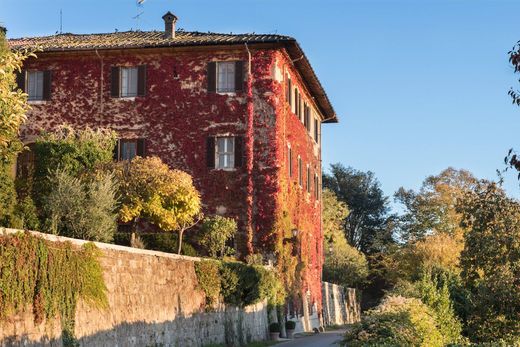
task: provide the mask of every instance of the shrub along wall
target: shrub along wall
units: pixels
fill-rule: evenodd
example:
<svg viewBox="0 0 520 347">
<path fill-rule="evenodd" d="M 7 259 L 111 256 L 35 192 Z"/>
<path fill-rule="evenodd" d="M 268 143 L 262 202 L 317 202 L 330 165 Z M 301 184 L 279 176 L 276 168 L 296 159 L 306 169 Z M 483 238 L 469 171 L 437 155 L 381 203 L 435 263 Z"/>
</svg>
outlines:
<svg viewBox="0 0 520 347">
<path fill-rule="evenodd" d="M 89 297 L 71 295 L 77 299 L 74 319 L 60 321 L 52 316 L 59 315 L 60 307 L 39 319 L 34 319 L 38 306 L 29 291 L 23 301 L 24 311 L 16 313 L 11 310 L 8 319 L 0 319 L 0 346 L 62 346 L 62 325 L 68 321 L 74 322 L 71 333 L 76 338 L 75 342 L 81 346 L 152 346 L 156 345 L 189 346 L 201 346 L 212 343 L 239 346 L 254 340 L 266 339 L 268 322 L 266 301 L 253 300 L 255 304 L 241 308 L 214 303 L 208 311 L 205 291 L 200 288 L 194 266 L 200 259 L 99 243 L 95 243 L 99 252 L 98 259 L 106 291 L 105 305 L 93 305 Z M 87 249 L 86 242 L 36 233 L 34 235 L 45 238 L 50 249 L 68 247 L 78 250 Z M 5 234 L 15 231 L 0 229 L 0 239 L 6 240 Z M 59 243 L 69 239 L 70 244 Z M 25 258 L 31 263 L 36 259 Z M 84 257 L 90 254 L 83 250 Z M 78 283 L 76 278 L 70 283 Z M 19 268 L 16 273 L 21 273 Z"/>
</svg>

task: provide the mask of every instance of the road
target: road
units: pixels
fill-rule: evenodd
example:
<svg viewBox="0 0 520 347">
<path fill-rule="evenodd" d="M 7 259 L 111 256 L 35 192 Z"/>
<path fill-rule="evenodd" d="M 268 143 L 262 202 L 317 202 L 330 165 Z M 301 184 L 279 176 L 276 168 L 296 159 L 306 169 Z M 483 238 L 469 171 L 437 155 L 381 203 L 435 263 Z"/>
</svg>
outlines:
<svg viewBox="0 0 520 347">
<path fill-rule="evenodd" d="M 297 338 L 291 341 L 280 343 L 275 346 L 288 347 L 328 347 L 330 346 L 339 347 L 338 343 L 342 338 L 345 332 L 344 330 L 336 330 L 334 331 L 328 331 L 310 336 L 306 336 Z"/>
</svg>

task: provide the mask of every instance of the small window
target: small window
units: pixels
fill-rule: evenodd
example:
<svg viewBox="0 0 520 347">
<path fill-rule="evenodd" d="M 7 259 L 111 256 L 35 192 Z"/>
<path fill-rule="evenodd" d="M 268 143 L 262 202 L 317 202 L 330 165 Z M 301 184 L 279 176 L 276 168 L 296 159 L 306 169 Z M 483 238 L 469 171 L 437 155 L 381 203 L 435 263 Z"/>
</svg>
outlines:
<svg viewBox="0 0 520 347">
<path fill-rule="evenodd" d="M 298 157 L 298 184 L 301 186 L 303 186 L 303 170 L 301 157 Z"/>
<path fill-rule="evenodd" d="M 235 92 L 235 62 L 217 62 L 217 92 Z"/>
<path fill-rule="evenodd" d="M 216 137 L 216 153 L 215 160 L 216 168 L 221 169 L 229 169 L 235 167 L 234 158 L 235 155 L 234 150 L 234 137 Z"/>
<path fill-rule="evenodd" d="M 311 166 L 307 165 L 307 170 L 306 174 L 307 176 L 306 185 L 307 193 L 310 193 L 311 191 L 311 174 L 310 167 Z"/>
<path fill-rule="evenodd" d="M 288 148 L 288 171 L 289 177 L 293 177 L 293 172 L 292 161 L 293 163 L 292 156 L 292 149 L 289 143 Z"/>
<path fill-rule="evenodd" d="M 121 70 L 120 80 L 121 86 L 121 97 L 134 97 L 138 95 L 138 67 L 122 67 Z"/>
<path fill-rule="evenodd" d="M 292 110 L 292 83 L 291 79 L 287 73 L 286 75 L 286 100 L 289 105 L 291 108 Z"/>
<path fill-rule="evenodd" d="M 118 142 L 115 155 L 117 154 L 116 159 L 119 161 L 133 160 L 136 156 L 145 157 L 145 148 L 144 139 L 119 139 Z"/>
<path fill-rule="evenodd" d="M 27 83 L 28 89 L 27 87 L 28 100 L 43 100 L 44 84 L 44 71 L 29 71 L 27 74 Z"/>
</svg>

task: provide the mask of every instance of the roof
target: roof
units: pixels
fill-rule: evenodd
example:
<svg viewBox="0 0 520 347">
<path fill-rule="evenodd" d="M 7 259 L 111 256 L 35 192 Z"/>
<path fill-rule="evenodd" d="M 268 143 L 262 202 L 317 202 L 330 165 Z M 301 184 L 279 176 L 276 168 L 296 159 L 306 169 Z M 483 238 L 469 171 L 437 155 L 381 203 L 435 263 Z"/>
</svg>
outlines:
<svg viewBox="0 0 520 347">
<path fill-rule="evenodd" d="M 338 122 L 337 117 L 325 91 L 300 46 L 294 38 L 288 36 L 273 34 L 258 34 L 254 33 L 244 34 L 234 34 L 191 32 L 177 30 L 174 38 L 166 38 L 163 31 L 132 31 L 92 34 L 74 34 L 70 33 L 47 36 L 9 39 L 9 45 L 13 49 L 37 48 L 44 52 L 50 52 L 100 50 L 140 48 L 182 47 L 197 46 L 229 45 L 271 43 L 278 43 L 284 46 L 302 76 L 325 118 L 324 122 Z"/>
</svg>

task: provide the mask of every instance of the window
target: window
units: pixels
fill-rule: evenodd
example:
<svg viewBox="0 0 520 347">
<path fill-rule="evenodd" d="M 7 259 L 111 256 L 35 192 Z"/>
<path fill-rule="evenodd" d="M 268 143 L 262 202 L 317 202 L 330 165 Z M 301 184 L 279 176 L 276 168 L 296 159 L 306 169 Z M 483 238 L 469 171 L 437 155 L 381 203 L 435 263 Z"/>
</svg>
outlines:
<svg viewBox="0 0 520 347">
<path fill-rule="evenodd" d="M 315 139 L 316 143 L 319 143 L 319 126 L 320 126 L 319 122 L 317 118 L 314 118 L 314 141 Z"/>
<path fill-rule="evenodd" d="M 293 176 L 292 159 L 292 149 L 289 143 L 288 146 L 288 171 L 289 177 L 291 177 Z"/>
<path fill-rule="evenodd" d="M 286 74 L 286 100 L 289 105 L 291 108 L 292 111 L 292 82 L 288 74 Z"/>
<path fill-rule="evenodd" d="M 301 186 L 303 186 L 303 173 L 302 162 L 301 157 L 298 156 L 298 184 Z"/>
<path fill-rule="evenodd" d="M 311 110 L 309 106 L 305 103 L 304 106 L 304 125 L 308 132 L 309 130 L 310 132 L 310 116 Z"/>
<path fill-rule="evenodd" d="M 120 139 L 117 144 L 114 155 L 115 159 L 119 161 L 131 160 L 137 156 L 144 157 L 145 155 L 145 139 Z"/>
<path fill-rule="evenodd" d="M 27 75 L 27 81 L 28 87 L 27 92 L 28 96 L 28 100 L 43 100 L 43 85 L 44 75 L 43 71 L 29 71 Z"/>
<path fill-rule="evenodd" d="M 121 97 L 134 97 L 138 95 L 137 91 L 138 89 L 138 71 L 137 67 L 122 67 L 121 70 L 120 80 L 121 86 L 121 91 L 120 93 Z"/>
<path fill-rule="evenodd" d="M 216 168 L 223 169 L 235 168 L 234 159 L 234 137 L 216 137 L 216 156 L 215 158 Z"/>
<path fill-rule="evenodd" d="M 311 166 L 307 165 L 307 173 L 306 171 L 307 176 L 306 185 L 307 193 L 310 193 L 311 191 L 311 174 L 310 167 Z"/>
<path fill-rule="evenodd" d="M 315 192 L 314 190 L 315 195 L 315 199 L 318 200 L 319 200 L 319 191 L 320 193 L 319 186 L 319 177 L 317 173 L 315 173 L 314 178 L 314 186 Z"/>
<path fill-rule="evenodd" d="M 111 96 L 117 98 L 121 97 L 128 98 L 139 96 L 145 96 L 146 92 L 146 65 L 139 65 L 141 66 L 127 67 L 118 67 L 116 66 L 112 67 L 111 76 Z"/>
<path fill-rule="evenodd" d="M 294 112 L 298 117 L 299 115 L 299 92 L 297 88 L 295 88 L 294 91 L 294 104 L 295 104 L 294 108 Z"/>
<path fill-rule="evenodd" d="M 235 62 L 217 62 L 217 92 L 235 92 Z"/>
</svg>

